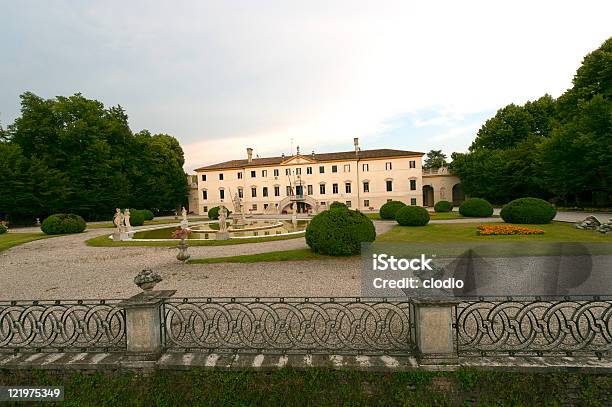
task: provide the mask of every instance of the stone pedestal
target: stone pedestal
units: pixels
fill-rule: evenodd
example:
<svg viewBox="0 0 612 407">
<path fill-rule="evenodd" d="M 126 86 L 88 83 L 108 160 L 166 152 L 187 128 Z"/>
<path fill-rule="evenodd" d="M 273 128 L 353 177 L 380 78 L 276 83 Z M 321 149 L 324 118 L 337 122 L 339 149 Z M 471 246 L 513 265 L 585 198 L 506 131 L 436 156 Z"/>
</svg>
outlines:
<svg viewBox="0 0 612 407">
<path fill-rule="evenodd" d="M 113 241 L 122 241 L 131 240 L 131 238 L 127 232 L 114 232 L 112 236 L 113 236 Z"/>
<path fill-rule="evenodd" d="M 427 365 L 453 365 L 458 364 L 458 359 L 456 337 L 454 325 L 455 321 L 454 312 L 458 301 L 454 300 L 444 300 L 433 299 L 429 300 L 417 300 L 415 303 L 415 339 L 417 347 L 417 355 L 420 364 Z"/>
<path fill-rule="evenodd" d="M 162 290 L 160 291 L 150 291 L 142 292 L 130 298 L 119 303 L 119 307 L 123 308 L 126 313 L 126 328 L 127 354 L 131 360 L 141 361 L 154 360 L 161 354 L 162 350 L 162 304 L 165 299 L 173 296 L 176 290 Z"/>
<path fill-rule="evenodd" d="M 225 231 L 223 232 L 217 232 L 215 236 L 215 239 L 218 240 L 226 240 L 230 239 L 229 234 L 229 232 Z"/>
<path fill-rule="evenodd" d="M 180 222 L 180 226 L 183 230 L 184 229 L 188 227 L 188 220 L 183 220 Z"/>
</svg>

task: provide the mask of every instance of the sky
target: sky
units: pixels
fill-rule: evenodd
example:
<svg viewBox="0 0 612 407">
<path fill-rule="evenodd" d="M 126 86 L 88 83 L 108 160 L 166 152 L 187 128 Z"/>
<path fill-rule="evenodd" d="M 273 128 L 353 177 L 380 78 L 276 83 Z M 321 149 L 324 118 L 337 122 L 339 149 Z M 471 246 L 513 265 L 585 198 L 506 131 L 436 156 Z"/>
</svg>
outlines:
<svg viewBox="0 0 612 407">
<path fill-rule="evenodd" d="M 455 151 L 466 151 L 482 124 L 508 103 L 522 104 L 548 93 L 556 98 L 571 86 L 571 81 L 584 56 L 612 35 L 612 2 L 608 1 L 383 1 L 289 1 L 156 1 L 22 1 L 0 0 L 0 124 L 7 126 L 19 115 L 19 95 L 27 90 L 47 99 L 79 92 L 108 106 L 121 105 L 128 113 L 131 129 L 170 134 L 179 140 L 185 153 L 185 170 L 231 159 L 246 158 L 246 148 L 251 146 L 260 157 L 292 153 L 298 145 L 303 153 L 352 150 L 354 137 L 359 137 L 361 149 L 390 148 L 427 152 L 439 148 L 449 155 Z"/>
</svg>

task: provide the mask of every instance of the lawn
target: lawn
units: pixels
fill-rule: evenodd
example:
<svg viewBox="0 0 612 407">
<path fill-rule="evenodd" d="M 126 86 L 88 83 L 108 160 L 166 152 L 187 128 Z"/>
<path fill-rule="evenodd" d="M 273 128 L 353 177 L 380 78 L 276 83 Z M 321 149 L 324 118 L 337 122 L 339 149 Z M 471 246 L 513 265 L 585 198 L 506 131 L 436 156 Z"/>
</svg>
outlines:
<svg viewBox="0 0 612 407">
<path fill-rule="evenodd" d="M 281 240 L 286 240 L 304 237 L 304 233 L 299 233 L 298 234 L 262 237 L 243 239 L 215 240 L 189 240 L 188 242 L 189 246 L 217 246 L 256 243 Z M 87 245 L 95 247 L 104 247 L 143 246 L 172 247 L 177 245 L 179 241 L 132 241 L 116 242 L 111 239 L 110 240 L 106 234 L 88 240 L 86 241 Z"/>
<path fill-rule="evenodd" d="M 202 264 L 227 263 L 245 263 L 266 262 L 289 261 L 314 260 L 318 260 L 334 258 L 335 257 L 317 254 L 308 249 L 300 249 L 280 251 L 236 256 L 195 259 L 189 260 L 189 263 Z"/>
<path fill-rule="evenodd" d="M 25 233 L 11 232 L 0 235 L 0 251 L 6 250 L 12 247 L 25 243 L 41 239 L 49 238 L 54 236 L 47 235 L 41 232 L 31 233 Z"/>
</svg>

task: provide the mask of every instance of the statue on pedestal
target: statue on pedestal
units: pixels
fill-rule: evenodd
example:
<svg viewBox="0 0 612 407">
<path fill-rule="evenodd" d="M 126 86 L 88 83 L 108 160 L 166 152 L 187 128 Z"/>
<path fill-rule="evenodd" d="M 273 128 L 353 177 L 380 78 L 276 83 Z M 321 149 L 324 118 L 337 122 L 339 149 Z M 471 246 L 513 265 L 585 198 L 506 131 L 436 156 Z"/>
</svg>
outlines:
<svg viewBox="0 0 612 407">
<path fill-rule="evenodd" d="M 235 227 L 239 228 L 243 226 L 244 226 L 245 222 L 242 204 L 238 193 L 235 193 L 233 200 L 232 198 L 234 208 L 234 212 L 232 215 L 233 223 Z"/>
<path fill-rule="evenodd" d="M 216 234 L 216 240 L 225 240 L 229 239 L 229 233 L 227 227 L 227 214 L 228 214 L 227 210 L 225 206 L 221 205 L 219 211 L 219 230 Z"/>
<path fill-rule="evenodd" d="M 129 209 L 125 209 L 124 212 L 124 224 L 127 231 L 133 230 L 132 229 L 132 227 L 130 223 L 130 211 Z"/>
</svg>

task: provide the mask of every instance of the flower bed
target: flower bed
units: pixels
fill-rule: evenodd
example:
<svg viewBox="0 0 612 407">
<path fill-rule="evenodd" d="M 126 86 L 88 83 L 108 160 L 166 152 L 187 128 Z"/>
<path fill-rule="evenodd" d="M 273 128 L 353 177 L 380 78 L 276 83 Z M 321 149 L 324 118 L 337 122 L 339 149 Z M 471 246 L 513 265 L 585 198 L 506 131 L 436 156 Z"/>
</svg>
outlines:
<svg viewBox="0 0 612 407">
<path fill-rule="evenodd" d="M 506 235 L 525 235 L 540 234 L 544 234 L 544 230 L 510 225 L 481 225 L 477 226 L 479 236 Z"/>
</svg>

